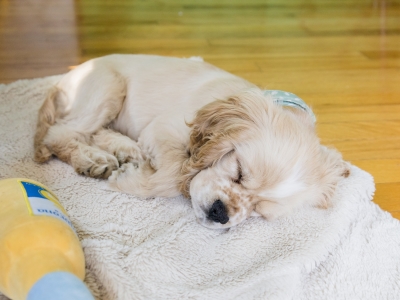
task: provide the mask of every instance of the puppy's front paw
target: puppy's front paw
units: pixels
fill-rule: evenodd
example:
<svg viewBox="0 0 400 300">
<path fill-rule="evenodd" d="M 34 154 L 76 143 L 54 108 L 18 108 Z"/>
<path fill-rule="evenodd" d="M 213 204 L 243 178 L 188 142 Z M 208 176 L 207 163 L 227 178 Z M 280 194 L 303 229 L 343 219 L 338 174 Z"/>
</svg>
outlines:
<svg viewBox="0 0 400 300">
<path fill-rule="evenodd" d="M 131 172 L 138 168 L 137 164 L 131 163 L 125 163 L 121 165 L 121 167 L 116 170 L 114 170 L 109 178 L 110 183 L 111 182 L 113 182 L 117 181 L 118 177 L 122 176 L 125 173 L 130 171 Z"/>
<path fill-rule="evenodd" d="M 99 153 L 93 152 L 88 155 L 85 162 L 76 167 L 76 172 L 80 174 L 95 178 L 108 178 L 114 170 L 118 169 L 118 163 L 117 159 L 113 156 L 103 152 Z"/>
<path fill-rule="evenodd" d="M 139 148 L 137 146 L 135 147 L 130 147 L 120 148 L 115 151 L 114 150 L 114 155 L 117 159 L 121 167 L 125 164 L 130 163 L 136 164 L 136 165 L 143 160 L 143 158 Z"/>
<path fill-rule="evenodd" d="M 147 197 L 148 191 L 146 184 L 147 184 L 149 176 L 153 175 L 155 171 L 151 168 L 148 160 L 147 160 L 141 164 L 135 163 L 126 163 L 121 166 L 118 170 L 113 171 L 111 176 L 108 178 L 109 183 L 109 187 L 114 190 L 120 191 L 136 195 L 140 197 Z"/>
<path fill-rule="evenodd" d="M 118 169 L 113 171 L 111 175 L 108 179 L 110 187 L 115 190 L 119 190 L 123 191 L 127 189 L 126 188 L 125 185 L 130 181 L 134 180 L 135 174 L 137 173 L 138 165 L 135 163 L 125 163 Z"/>
</svg>

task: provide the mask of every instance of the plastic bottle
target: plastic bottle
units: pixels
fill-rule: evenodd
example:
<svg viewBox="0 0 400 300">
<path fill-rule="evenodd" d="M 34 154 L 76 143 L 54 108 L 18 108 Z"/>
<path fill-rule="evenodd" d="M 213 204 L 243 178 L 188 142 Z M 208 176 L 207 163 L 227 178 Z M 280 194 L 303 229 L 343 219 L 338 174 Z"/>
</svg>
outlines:
<svg viewBox="0 0 400 300">
<path fill-rule="evenodd" d="M 94 299 L 89 291 L 82 281 L 85 274 L 85 265 L 83 252 L 79 240 L 71 223 L 65 211 L 51 191 L 41 184 L 32 180 L 12 178 L 0 181 L 0 291 L 11 299 L 38 299 L 42 300 L 53 299 L 70 299 L 79 300 Z"/>
</svg>

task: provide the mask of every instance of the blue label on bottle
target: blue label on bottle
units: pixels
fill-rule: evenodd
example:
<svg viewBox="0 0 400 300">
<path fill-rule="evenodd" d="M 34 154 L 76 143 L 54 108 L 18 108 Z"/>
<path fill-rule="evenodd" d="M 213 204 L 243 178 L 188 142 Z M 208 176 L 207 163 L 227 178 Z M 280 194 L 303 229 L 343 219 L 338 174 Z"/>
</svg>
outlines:
<svg viewBox="0 0 400 300">
<path fill-rule="evenodd" d="M 56 196 L 50 191 L 44 187 L 33 183 L 21 180 L 20 182 L 25 193 L 28 209 L 31 215 L 42 215 L 54 217 L 66 223 L 75 233 L 75 230 L 71 222 L 67 216 L 65 209 L 61 206 Z"/>
</svg>

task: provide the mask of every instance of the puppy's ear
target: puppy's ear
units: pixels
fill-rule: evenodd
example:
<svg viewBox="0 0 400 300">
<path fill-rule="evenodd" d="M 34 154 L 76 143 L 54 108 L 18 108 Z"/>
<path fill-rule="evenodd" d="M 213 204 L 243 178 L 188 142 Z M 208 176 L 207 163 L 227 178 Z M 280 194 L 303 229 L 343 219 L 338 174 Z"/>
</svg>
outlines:
<svg viewBox="0 0 400 300">
<path fill-rule="evenodd" d="M 181 191 L 187 198 L 189 195 L 189 187 L 191 179 L 200 171 L 215 164 L 225 155 L 234 149 L 235 141 L 240 141 L 240 136 L 247 127 L 250 118 L 247 111 L 240 103 L 240 99 L 236 97 L 232 97 L 227 100 L 218 100 L 208 104 L 198 111 L 193 121 L 187 124 L 191 129 L 190 140 L 188 149 L 189 157 L 185 162 L 182 169 L 182 177 Z"/>
</svg>

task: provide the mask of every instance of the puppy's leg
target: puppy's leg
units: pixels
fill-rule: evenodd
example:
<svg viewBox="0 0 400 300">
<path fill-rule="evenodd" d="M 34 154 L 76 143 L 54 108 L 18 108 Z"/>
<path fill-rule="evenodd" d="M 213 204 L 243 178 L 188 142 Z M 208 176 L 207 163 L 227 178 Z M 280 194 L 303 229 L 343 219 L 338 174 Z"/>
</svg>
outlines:
<svg viewBox="0 0 400 300">
<path fill-rule="evenodd" d="M 138 141 L 138 145 L 143 154 L 143 160 L 136 164 L 125 164 L 118 170 L 113 172 L 109 179 L 109 184 L 111 188 L 138 196 L 143 198 L 157 196 L 172 197 L 180 194 L 179 187 L 182 179 L 181 172 L 183 162 L 188 156 L 186 149 L 188 143 L 189 133 L 189 128 L 185 125 L 184 120 L 177 118 L 172 120 L 163 116 L 159 116 L 152 120 L 141 132 Z"/>
<path fill-rule="evenodd" d="M 120 165 L 130 162 L 137 164 L 143 161 L 144 159 L 140 149 L 136 142 L 126 136 L 112 130 L 108 129 L 102 128 L 93 135 L 92 134 L 90 144 L 96 146 L 101 149 L 111 154 L 116 157 Z"/>
<path fill-rule="evenodd" d="M 177 163 L 169 168 L 164 168 L 156 170 L 153 168 L 150 160 L 146 160 L 138 164 L 127 163 L 122 165 L 119 169 L 113 172 L 109 179 L 109 185 L 114 190 L 125 192 L 143 198 L 160 196 L 161 197 L 174 197 L 180 194 L 179 188 L 177 180 L 180 169 L 180 167 Z"/>
<path fill-rule="evenodd" d="M 85 135 L 74 131 L 62 124 L 56 124 L 50 128 L 48 133 L 44 141 L 49 150 L 61 160 L 68 163 L 73 166 L 76 172 L 80 174 L 98 178 L 108 178 L 113 170 L 118 169 L 118 161 L 114 156 L 98 148 L 94 147 L 88 145 L 89 135 Z"/>
<path fill-rule="evenodd" d="M 46 149 L 46 160 L 51 155 L 55 155 L 64 161 L 71 164 L 75 169 L 79 173 L 94 177 L 107 178 L 113 170 L 118 169 L 118 160 L 112 155 L 94 145 L 89 147 L 91 136 L 109 124 L 117 115 L 121 109 L 126 93 L 125 83 L 122 78 L 104 66 L 88 65 L 84 64 L 66 75 L 57 86 L 57 92 L 49 101 L 53 101 L 52 111 L 47 110 L 39 113 L 38 128 L 45 128 L 37 136 L 35 143 L 36 152 L 43 153 L 42 149 Z M 43 125 L 41 116 L 44 112 L 54 116 L 44 120 L 51 120 Z M 46 161 L 43 158 L 40 162 Z"/>
</svg>

